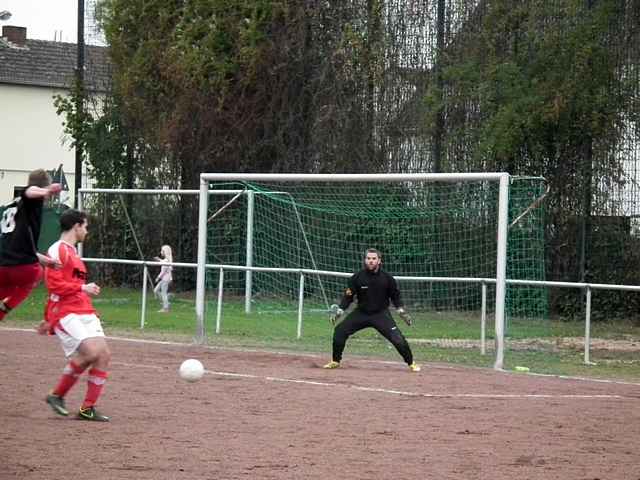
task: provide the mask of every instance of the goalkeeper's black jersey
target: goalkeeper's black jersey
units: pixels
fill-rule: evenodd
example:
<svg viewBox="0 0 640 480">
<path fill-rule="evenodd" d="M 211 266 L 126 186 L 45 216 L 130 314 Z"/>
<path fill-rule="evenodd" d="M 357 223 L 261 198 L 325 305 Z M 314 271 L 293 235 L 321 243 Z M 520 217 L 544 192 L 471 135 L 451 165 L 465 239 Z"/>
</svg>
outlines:
<svg viewBox="0 0 640 480">
<path fill-rule="evenodd" d="M 396 282 L 393 276 L 379 269 L 377 272 L 372 272 L 366 269 L 363 269 L 352 276 L 340 304 L 340 308 L 345 309 L 351 304 L 355 297 L 357 297 L 357 308 L 362 312 L 368 314 L 373 314 L 378 313 L 388 308 L 391 301 L 396 308 L 402 307 L 401 295 Z"/>
<path fill-rule="evenodd" d="M 40 233 L 43 208 L 43 198 L 30 199 L 24 191 L 21 197 L 5 207 L 0 224 L 0 265 L 7 266 L 30 264 L 38 262 L 36 254 Z"/>
</svg>

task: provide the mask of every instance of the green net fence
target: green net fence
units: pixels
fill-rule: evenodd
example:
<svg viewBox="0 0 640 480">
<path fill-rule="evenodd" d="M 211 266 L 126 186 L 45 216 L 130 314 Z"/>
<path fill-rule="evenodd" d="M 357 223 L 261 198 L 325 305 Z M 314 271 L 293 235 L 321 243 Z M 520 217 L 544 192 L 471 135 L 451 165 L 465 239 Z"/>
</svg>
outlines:
<svg viewBox="0 0 640 480">
<path fill-rule="evenodd" d="M 405 304 L 414 314 L 415 324 L 407 334 L 420 350 L 421 341 L 435 338 L 479 340 L 484 289 L 487 314 L 486 333 L 489 340 L 493 335 L 493 312 L 495 296 L 498 190 L 496 182 L 444 183 L 403 182 L 361 183 L 281 183 L 212 183 L 209 197 L 206 290 L 206 332 L 222 334 L 216 338 L 231 338 L 255 342 L 288 341 L 299 336 L 322 347 L 330 342 L 331 326 L 327 319 L 328 307 L 340 299 L 350 275 L 361 268 L 365 249 L 375 247 L 383 253 L 383 268 L 397 277 Z M 194 332 L 198 196 L 162 193 L 144 194 L 85 193 L 83 205 L 90 214 L 90 235 L 84 245 L 84 257 L 152 262 L 163 244 L 172 246 L 175 261 L 186 265 L 175 267 L 170 288 L 171 314 L 165 317 L 157 313 L 160 303 L 153 297 L 151 280 L 147 280 L 146 304 L 142 292 L 144 266 L 118 263 L 90 263 L 91 279 L 114 291 L 102 301 L 128 322 L 125 326 L 136 327 L 140 321 L 142 304 L 147 306 L 147 328 Z M 547 188 L 543 179 L 514 177 L 510 180 L 507 279 L 544 280 L 544 202 L 540 202 Z M 511 285 L 506 292 L 507 335 L 519 336 L 539 334 L 548 317 L 548 292 L 546 288 Z M 374 332 L 358 334 L 375 349 L 388 347 Z M 147 265 L 148 279 L 154 279 L 159 270 L 158 265 Z"/>
<path fill-rule="evenodd" d="M 273 313 L 295 315 L 298 309 L 301 269 L 350 274 L 361 268 L 363 255 L 368 247 L 378 248 L 383 254 L 383 267 L 399 279 L 404 303 L 416 312 L 453 312 L 460 316 L 477 315 L 482 303 L 482 281 L 462 281 L 461 279 L 495 279 L 498 194 L 496 182 L 444 183 L 299 183 L 265 183 L 212 184 L 211 189 L 241 189 L 247 192 L 221 211 L 219 202 L 210 202 L 207 263 L 282 269 L 290 271 L 272 272 L 224 271 L 224 294 L 228 304 L 245 302 L 248 294 L 250 298 L 248 310 L 261 314 Z M 538 201 L 545 193 L 545 182 L 539 178 L 513 178 L 510 188 L 510 219 L 507 278 L 544 280 L 544 239 L 543 212 Z M 304 279 L 304 311 L 309 312 L 326 312 L 330 304 L 338 301 L 346 284 L 344 276 L 307 272 Z M 545 289 L 513 286 L 507 290 L 507 315 L 514 318 L 545 318 L 549 312 Z M 211 270 L 208 277 L 208 288 L 217 289 L 219 272 Z M 494 285 L 489 282 L 487 288 L 489 312 L 493 307 Z M 250 290 L 246 285 L 250 276 Z"/>
</svg>

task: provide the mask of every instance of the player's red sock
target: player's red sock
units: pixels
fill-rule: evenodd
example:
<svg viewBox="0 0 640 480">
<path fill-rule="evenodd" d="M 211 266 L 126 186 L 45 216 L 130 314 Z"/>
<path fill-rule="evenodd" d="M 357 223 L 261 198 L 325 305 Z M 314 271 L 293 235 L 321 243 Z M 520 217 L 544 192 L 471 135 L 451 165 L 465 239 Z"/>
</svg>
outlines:
<svg viewBox="0 0 640 480">
<path fill-rule="evenodd" d="M 63 370 L 63 374 L 59 381 L 57 385 L 54 389 L 52 393 L 57 396 L 64 397 L 66 393 L 70 390 L 84 371 L 86 367 L 84 368 L 78 365 L 72 360 Z"/>
<path fill-rule="evenodd" d="M 96 404 L 108 376 L 108 372 L 100 370 L 96 368 L 89 369 L 88 386 L 85 398 L 82 407 L 83 409 L 91 407 Z"/>
</svg>

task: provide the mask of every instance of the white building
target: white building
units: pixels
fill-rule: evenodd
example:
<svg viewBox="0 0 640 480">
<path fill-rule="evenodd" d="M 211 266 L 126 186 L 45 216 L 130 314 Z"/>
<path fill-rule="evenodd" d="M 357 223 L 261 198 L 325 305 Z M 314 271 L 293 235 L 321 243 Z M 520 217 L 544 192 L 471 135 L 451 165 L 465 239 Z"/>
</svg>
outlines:
<svg viewBox="0 0 640 480">
<path fill-rule="evenodd" d="M 38 168 L 50 170 L 56 169 L 61 165 L 70 189 L 72 203 L 75 178 L 75 152 L 71 145 L 71 140 L 64 135 L 64 116 L 57 115 L 54 100 L 55 95 L 66 94 L 73 83 L 77 61 L 77 44 L 27 39 L 27 32 L 25 27 L 4 26 L 0 43 L 0 205 L 4 205 L 13 199 L 14 187 L 24 186 L 29 172 Z M 95 95 L 105 94 L 110 84 L 110 66 L 106 47 L 87 46 L 85 52 L 85 84 L 89 93 Z M 83 177 L 83 187 L 87 181 Z"/>
</svg>

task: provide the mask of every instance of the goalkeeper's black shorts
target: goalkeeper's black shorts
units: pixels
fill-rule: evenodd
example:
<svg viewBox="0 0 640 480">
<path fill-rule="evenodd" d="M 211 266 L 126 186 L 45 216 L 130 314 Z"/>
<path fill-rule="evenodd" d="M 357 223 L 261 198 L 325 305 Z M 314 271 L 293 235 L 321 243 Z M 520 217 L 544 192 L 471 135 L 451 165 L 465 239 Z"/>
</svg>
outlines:
<svg viewBox="0 0 640 480">
<path fill-rule="evenodd" d="M 374 328 L 388 340 L 394 330 L 399 331 L 396 323 L 390 313 L 388 309 L 375 313 L 369 314 L 356 309 L 347 315 L 337 328 L 340 328 L 344 334 L 348 337 L 365 328 Z"/>
</svg>

